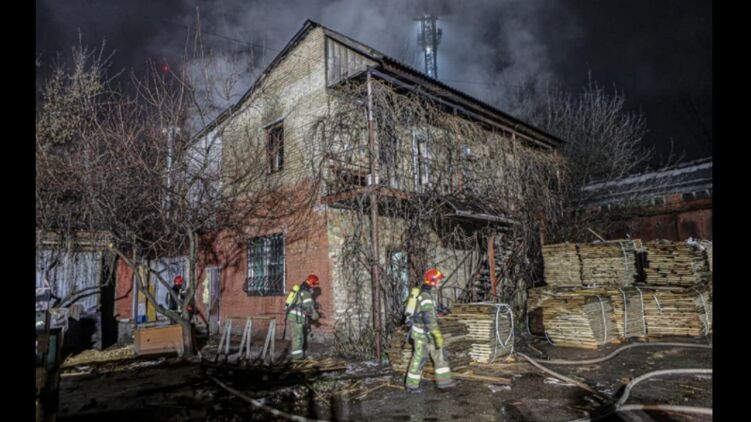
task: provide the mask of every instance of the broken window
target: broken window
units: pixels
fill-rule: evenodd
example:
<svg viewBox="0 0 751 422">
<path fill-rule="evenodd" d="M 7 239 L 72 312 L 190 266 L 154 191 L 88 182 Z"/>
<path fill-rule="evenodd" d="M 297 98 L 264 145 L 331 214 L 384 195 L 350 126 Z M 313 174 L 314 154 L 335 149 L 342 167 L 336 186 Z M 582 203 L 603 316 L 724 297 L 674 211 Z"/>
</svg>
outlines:
<svg viewBox="0 0 751 422">
<path fill-rule="evenodd" d="M 267 148 L 267 154 L 269 162 L 269 172 L 272 173 L 280 171 L 283 167 L 284 157 L 284 135 L 283 122 L 280 121 L 271 125 L 266 128 Z"/>
<path fill-rule="evenodd" d="M 248 242 L 248 274 L 245 289 L 246 293 L 251 296 L 280 295 L 284 295 L 284 240 L 282 232 L 272 235 L 252 238 Z"/>
</svg>

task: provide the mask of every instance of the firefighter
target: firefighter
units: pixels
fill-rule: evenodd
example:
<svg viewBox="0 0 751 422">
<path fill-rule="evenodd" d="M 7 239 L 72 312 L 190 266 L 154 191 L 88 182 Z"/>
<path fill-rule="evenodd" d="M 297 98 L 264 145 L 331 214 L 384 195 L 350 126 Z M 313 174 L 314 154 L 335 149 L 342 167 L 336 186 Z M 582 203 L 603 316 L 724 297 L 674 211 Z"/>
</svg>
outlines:
<svg viewBox="0 0 751 422">
<path fill-rule="evenodd" d="M 292 327 L 292 343 L 290 357 L 292 361 L 304 359 L 304 351 L 303 351 L 307 327 L 310 320 L 316 321 L 320 318 L 315 301 L 312 296 L 313 290 L 318 286 L 319 278 L 314 274 L 309 274 L 299 287 L 294 285 L 285 303 L 285 310 L 287 317 Z"/>
<path fill-rule="evenodd" d="M 429 354 L 432 359 L 435 369 L 435 376 L 437 387 L 442 389 L 453 387 L 455 383 L 451 376 L 450 368 L 442 334 L 437 323 L 436 309 L 438 304 L 433 291 L 444 277 L 443 273 L 436 268 L 430 268 L 425 272 L 423 283 L 416 301 L 413 305 L 414 310 L 407 309 L 408 319 L 408 325 L 411 321 L 410 335 L 414 345 L 414 352 L 409 364 L 405 383 L 406 391 L 413 393 L 420 393 L 420 385 L 422 370 Z"/>
<path fill-rule="evenodd" d="M 184 299 L 184 290 L 183 286 L 184 282 L 182 275 L 176 275 L 173 282 L 172 290 L 177 298 L 177 300 L 170 294 L 168 294 L 168 305 L 169 309 L 180 313 L 182 304 Z"/>
</svg>

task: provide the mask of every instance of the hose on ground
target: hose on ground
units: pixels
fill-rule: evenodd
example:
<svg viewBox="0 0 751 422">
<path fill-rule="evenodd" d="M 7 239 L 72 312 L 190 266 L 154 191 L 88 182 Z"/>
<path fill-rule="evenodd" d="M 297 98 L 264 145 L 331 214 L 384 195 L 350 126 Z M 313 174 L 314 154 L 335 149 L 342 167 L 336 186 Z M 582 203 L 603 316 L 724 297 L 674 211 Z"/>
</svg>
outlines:
<svg viewBox="0 0 751 422">
<path fill-rule="evenodd" d="M 209 378 L 221 387 L 232 394 L 256 407 L 268 412 L 275 416 L 298 422 L 328 422 L 324 420 L 306 418 L 302 416 L 294 415 L 276 409 L 264 404 L 257 400 L 253 399 L 234 389 L 226 385 L 213 376 L 208 375 Z"/>
<path fill-rule="evenodd" d="M 623 346 L 617 349 L 605 357 L 574 361 L 564 360 L 553 360 L 539 361 L 547 364 L 564 365 L 569 365 L 592 364 L 602 362 L 610 359 L 625 350 L 636 347 L 654 346 L 655 347 L 682 347 L 693 348 L 712 349 L 711 345 L 688 343 L 664 342 L 655 342 L 653 343 L 635 343 Z"/>
</svg>

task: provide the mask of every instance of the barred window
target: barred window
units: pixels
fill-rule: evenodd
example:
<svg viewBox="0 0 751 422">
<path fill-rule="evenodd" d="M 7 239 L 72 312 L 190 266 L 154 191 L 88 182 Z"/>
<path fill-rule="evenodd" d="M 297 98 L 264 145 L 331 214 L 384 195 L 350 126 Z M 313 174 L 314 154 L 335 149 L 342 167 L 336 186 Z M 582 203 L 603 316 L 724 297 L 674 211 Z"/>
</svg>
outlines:
<svg viewBox="0 0 751 422">
<path fill-rule="evenodd" d="M 284 243 L 283 234 L 280 233 L 261 237 L 251 238 L 248 243 L 248 275 L 245 286 L 246 293 L 251 296 L 280 295 L 284 295 Z"/>
</svg>

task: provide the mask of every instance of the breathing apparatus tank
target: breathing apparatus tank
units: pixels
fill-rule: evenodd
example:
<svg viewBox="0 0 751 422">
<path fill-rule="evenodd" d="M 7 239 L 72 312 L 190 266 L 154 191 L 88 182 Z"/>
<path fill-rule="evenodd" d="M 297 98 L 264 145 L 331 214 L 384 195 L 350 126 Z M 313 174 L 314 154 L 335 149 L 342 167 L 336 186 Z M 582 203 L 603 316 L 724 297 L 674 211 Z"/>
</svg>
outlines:
<svg viewBox="0 0 751 422">
<path fill-rule="evenodd" d="M 295 301 L 297 297 L 297 295 L 300 289 L 299 285 L 293 285 L 285 301 L 285 309 L 290 307 Z"/>
<path fill-rule="evenodd" d="M 416 310 L 418 297 L 420 293 L 420 289 L 414 286 L 410 291 L 409 297 L 407 301 L 405 312 L 407 319 L 411 319 L 414 315 Z"/>
</svg>

